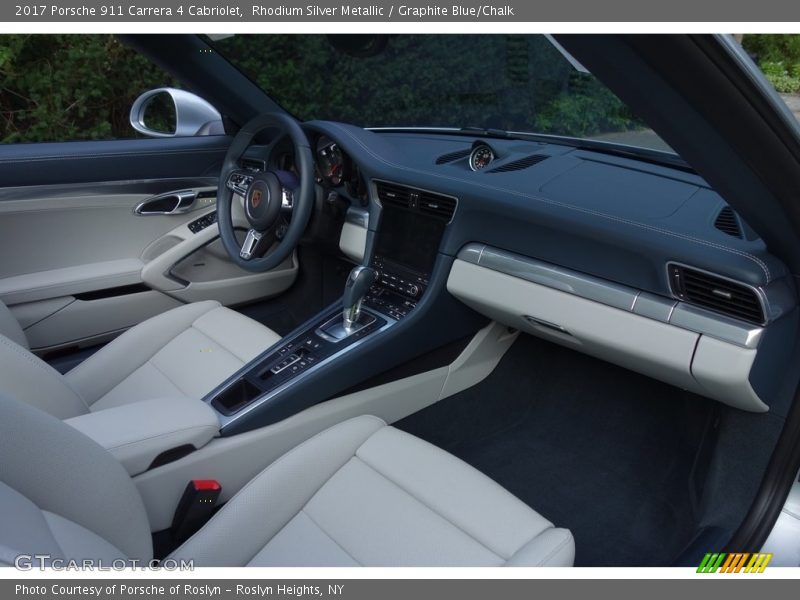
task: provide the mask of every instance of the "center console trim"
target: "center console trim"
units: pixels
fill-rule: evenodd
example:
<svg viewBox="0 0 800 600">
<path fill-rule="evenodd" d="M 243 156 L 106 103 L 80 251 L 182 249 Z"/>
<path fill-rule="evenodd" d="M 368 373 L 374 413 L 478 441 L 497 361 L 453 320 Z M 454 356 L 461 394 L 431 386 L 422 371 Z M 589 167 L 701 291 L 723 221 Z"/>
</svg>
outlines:
<svg viewBox="0 0 800 600">
<path fill-rule="evenodd" d="M 263 405 L 286 390 L 313 375 L 325 366 L 338 359 L 359 346 L 367 340 L 389 329 L 397 323 L 396 319 L 372 308 L 364 307 L 362 311 L 372 315 L 376 314 L 386 320 L 384 325 L 358 340 L 344 347 L 295 376 L 257 398 L 233 414 L 226 415 L 215 409 L 211 404 L 224 387 L 216 389 L 204 399 L 214 410 L 218 417 L 221 430 L 229 426 L 249 413 Z M 302 333 L 287 336 L 264 352 L 261 356 L 267 356 L 282 345 L 296 337 L 302 337 Z M 334 312 L 330 310 L 323 311 L 324 317 L 322 321 L 327 322 L 332 318 L 342 313 L 340 305 Z M 254 364 L 262 357 L 260 357 L 250 363 Z M 300 333 L 308 328 L 299 328 Z"/>
</svg>

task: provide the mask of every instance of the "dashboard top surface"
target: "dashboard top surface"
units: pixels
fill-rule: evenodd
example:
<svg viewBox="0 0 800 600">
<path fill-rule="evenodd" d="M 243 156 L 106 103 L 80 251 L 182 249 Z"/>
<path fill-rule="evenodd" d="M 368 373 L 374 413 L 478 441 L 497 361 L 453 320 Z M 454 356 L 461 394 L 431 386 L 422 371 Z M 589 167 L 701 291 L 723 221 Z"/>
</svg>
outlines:
<svg viewBox="0 0 800 600">
<path fill-rule="evenodd" d="M 620 156 L 548 142 L 489 138 L 445 132 L 372 131 L 337 122 L 313 121 L 303 125 L 311 136 L 324 135 L 337 143 L 355 165 L 366 181 L 383 180 L 457 197 L 458 205 L 454 219 L 446 229 L 439 252 L 454 257 L 466 243 L 479 242 L 662 295 L 671 296 L 665 267 L 670 261 L 695 267 L 764 289 L 783 280 L 788 273 L 783 263 L 769 253 L 763 241 L 744 225 L 740 239 L 715 228 L 715 221 L 727 203 L 699 176 L 686 170 Z M 494 160 L 476 172 L 469 167 L 469 151 L 483 143 L 491 148 Z M 376 229 L 381 209 L 374 196 L 367 208 L 371 214 L 370 229 Z"/>
</svg>

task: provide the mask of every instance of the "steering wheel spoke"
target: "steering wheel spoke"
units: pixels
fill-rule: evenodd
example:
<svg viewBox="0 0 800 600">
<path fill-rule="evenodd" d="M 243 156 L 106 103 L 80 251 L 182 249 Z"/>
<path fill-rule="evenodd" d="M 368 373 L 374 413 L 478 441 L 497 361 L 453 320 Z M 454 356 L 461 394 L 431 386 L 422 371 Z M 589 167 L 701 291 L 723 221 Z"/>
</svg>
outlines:
<svg viewBox="0 0 800 600">
<path fill-rule="evenodd" d="M 294 204 L 295 190 L 289 187 L 284 186 L 282 189 L 282 194 L 281 211 L 285 213 L 291 213 Z"/>
<path fill-rule="evenodd" d="M 248 261 L 256 257 L 260 257 L 270 244 L 270 242 L 274 237 L 267 232 L 260 232 L 254 229 L 250 229 L 247 234 L 239 252 L 239 256 L 244 260 Z"/>
<path fill-rule="evenodd" d="M 253 180 L 253 172 L 245 169 L 234 169 L 229 175 L 226 182 L 226 187 L 234 193 L 239 195 L 245 197 L 250 186 Z"/>
</svg>

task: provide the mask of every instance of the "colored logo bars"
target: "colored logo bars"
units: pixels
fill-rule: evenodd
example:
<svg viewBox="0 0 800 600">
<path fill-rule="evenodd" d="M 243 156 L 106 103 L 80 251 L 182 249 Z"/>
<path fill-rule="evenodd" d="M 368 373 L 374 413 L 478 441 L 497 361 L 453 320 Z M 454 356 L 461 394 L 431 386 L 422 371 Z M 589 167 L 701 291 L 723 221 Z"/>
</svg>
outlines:
<svg viewBox="0 0 800 600">
<path fill-rule="evenodd" d="M 697 570 L 698 573 L 763 573 L 774 555 L 770 553 L 706 553 Z"/>
</svg>

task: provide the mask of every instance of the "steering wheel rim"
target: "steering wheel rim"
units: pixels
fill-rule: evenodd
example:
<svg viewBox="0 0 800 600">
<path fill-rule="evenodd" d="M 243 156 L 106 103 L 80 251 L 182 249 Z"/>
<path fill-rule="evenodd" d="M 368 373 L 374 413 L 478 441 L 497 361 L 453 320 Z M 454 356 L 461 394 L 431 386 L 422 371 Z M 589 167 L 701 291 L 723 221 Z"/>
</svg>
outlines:
<svg viewBox="0 0 800 600">
<path fill-rule="evenodd" d="M 217 217 L 220 236 L 224 246 L 232 261 L 245 270 L 255 272 L 268 271 L 278 266 L 292 254 L 308 224 L 314 203 L 314 174 L 313 155 L 306 135 L 296 120 L 283 113 L 270 112 L 257 116 L 244 125 L 233 139 L 224 159 L 219 181 L 217 196 Z M 280 130 L 279 136 L 288 135 L 294 147 L 295 164 L 299 173 L 299 183 L 294 190 L 290 190 L 292 201 L 292 217 L 285 234 L 276 247 L 264 257 L 246 257 L 246 248 L 240 245 L 235 235 L 232 216 L 232 206 L 234 191 L 231 179 L 240 170 L 239 161 L 258 133 L 268 128 L 276 128 Z M 251 228 L 243 246 L 251 245 L 254 249 L 262 237 L 267 235 L 275 224 L 273 217 L 279 214 L 286 191 L 276 171 L 266 170 L 259 173 L 244 190 L 245 213 Z M 276 179 L 281 191 L 276 194 Z M 241 187 L 235 193 L 240 193 Z"/>
</svg>

